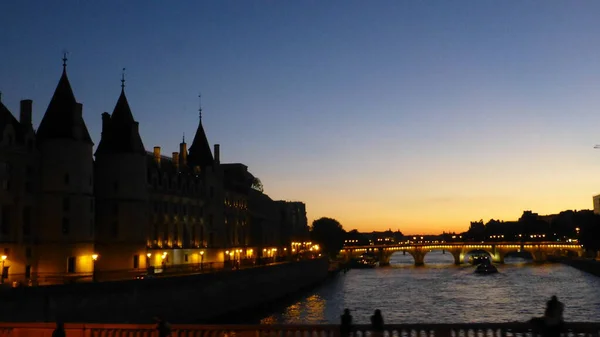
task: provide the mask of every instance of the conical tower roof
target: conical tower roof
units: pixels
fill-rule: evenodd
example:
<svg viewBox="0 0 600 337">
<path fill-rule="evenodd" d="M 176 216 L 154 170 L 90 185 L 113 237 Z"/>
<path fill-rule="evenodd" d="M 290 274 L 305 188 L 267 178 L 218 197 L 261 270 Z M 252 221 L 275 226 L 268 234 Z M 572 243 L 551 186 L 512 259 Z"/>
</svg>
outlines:
<svg viewBox="0 0 600 337">
<path fill-rule="evenodd" d="M 86 142 L 93 143 L 81 114 L 67 75 L 65 62 L 63 65 L 63 72 L 50 102 L 37 131 L 37 137 L 40 142 L 47 139 L 65 138 L 79 140 Z"/>
</svg>

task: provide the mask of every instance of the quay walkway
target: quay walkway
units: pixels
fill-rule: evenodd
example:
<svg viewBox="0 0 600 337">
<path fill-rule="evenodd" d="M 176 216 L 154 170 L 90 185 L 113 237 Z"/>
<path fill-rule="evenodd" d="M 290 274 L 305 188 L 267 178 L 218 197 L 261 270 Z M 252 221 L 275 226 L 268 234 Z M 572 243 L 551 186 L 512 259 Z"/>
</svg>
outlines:
<svg viewBox="0 0 600 337">
<path fill-rule="evenodd" d="M 172 337 L 339 337 L 339 325 L 172 325 Z M 531 337 L 541 335 L 530 323 L 470 323 L 468 324 L 405 324 L 399 325 L 391 324 L 384 327 L 383 337 L 439 337 L 468 337 L 473 336 L 480 337 L 513 336 L 518 337 L 523 336 Z M 109 337 L 158 337 L 153 324 L 142 325 L 123 324 L 65 324 L 66 335 L 70 337 Z M 54 328 L 54 323 L 0 323 L 0 337 L 50 337 Z M 564 336 L 577 336 L 596 337 L 600 336 L 600 323 L 566 323 Z M 369 325 L 355 325 L 353 337 L 368 337 L 372 336 Z"/>
</svg>

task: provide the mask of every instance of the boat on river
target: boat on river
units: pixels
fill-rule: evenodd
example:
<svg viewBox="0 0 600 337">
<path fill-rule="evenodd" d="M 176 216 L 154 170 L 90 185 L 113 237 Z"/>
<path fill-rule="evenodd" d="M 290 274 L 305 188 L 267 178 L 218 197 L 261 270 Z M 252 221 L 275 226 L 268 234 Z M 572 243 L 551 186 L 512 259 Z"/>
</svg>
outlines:
<svg viewBox="0 0 600 337">
<path fill-rule="evenodd" d="M 373 268 L 376 267 L 378 262 L 376 256 L 369 254 L 364 254 L 359 257 L 360 258 L 354 259 L 352 260 L 350 264 L 350 268 L 361 269 L 369 268 Z"/>
<path fill-rule="evenodd" d="M 475 273 L 482 274 L 491 274 L 498 273 L 498 269 L 492 264 L 491 264 L 488 259 L 487 262 L 482 263 L 477 266 L 475 270 Z"/>
</svg>

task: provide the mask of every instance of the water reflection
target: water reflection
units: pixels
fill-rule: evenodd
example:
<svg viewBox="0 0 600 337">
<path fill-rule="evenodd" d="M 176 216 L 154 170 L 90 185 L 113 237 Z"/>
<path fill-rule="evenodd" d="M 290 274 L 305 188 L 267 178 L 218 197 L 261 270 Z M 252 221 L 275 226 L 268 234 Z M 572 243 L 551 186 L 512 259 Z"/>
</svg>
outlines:
<svg viewBox="0 0 600 337">
<path fill-rule="evenodd" d="M 274 307 L 272 312 L 256 320 L 265 323 L 337 323 L 344 308 L 351 308 L 356 323 L 367 324 L 374 309 L 380 308 L 387 323 L 427 323 L 494 322 L 524 321 L 543 314 L 545 303 L 554 293 L 565 303 L 565 318 L 571 321 L 600 321 L 600 279 L 562 264 L 534 264 L 530 260 L 517 257 L 507 258 L 504 265 L 498 265 L 499 273 L 491 275 L 474 274 L 472 265 L 454 266 L 451 254 L 434 251 L 427 254 L 426 267 L 414 267 L 414 262 L 409 254 L 393 254 L 391 268 L 353 270 L 332 280 L 298 300 L 278 308 Z"/>
</svg>

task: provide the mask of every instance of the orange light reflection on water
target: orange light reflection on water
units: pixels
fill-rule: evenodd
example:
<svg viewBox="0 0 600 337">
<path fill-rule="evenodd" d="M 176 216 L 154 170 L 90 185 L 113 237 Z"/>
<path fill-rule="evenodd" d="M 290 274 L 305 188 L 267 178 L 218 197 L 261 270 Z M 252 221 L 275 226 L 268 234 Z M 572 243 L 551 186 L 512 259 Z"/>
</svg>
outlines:
<svg viewBox="0 0 600 337">
<path fill-rule="evenodd" d="M 295 303 L 285 308 L 283 316 L 284 316 L 286 320 L 292 324 L 300 324 L 309 321 L 325 321 L 325 311 L 326 301 L 316 294 L 310 296 L 304 300 Z M 269 316 L 262 319 L 260 323 L 263 324 L 276 324 L 278 319 L 274 316 Z"/>
</svg>

